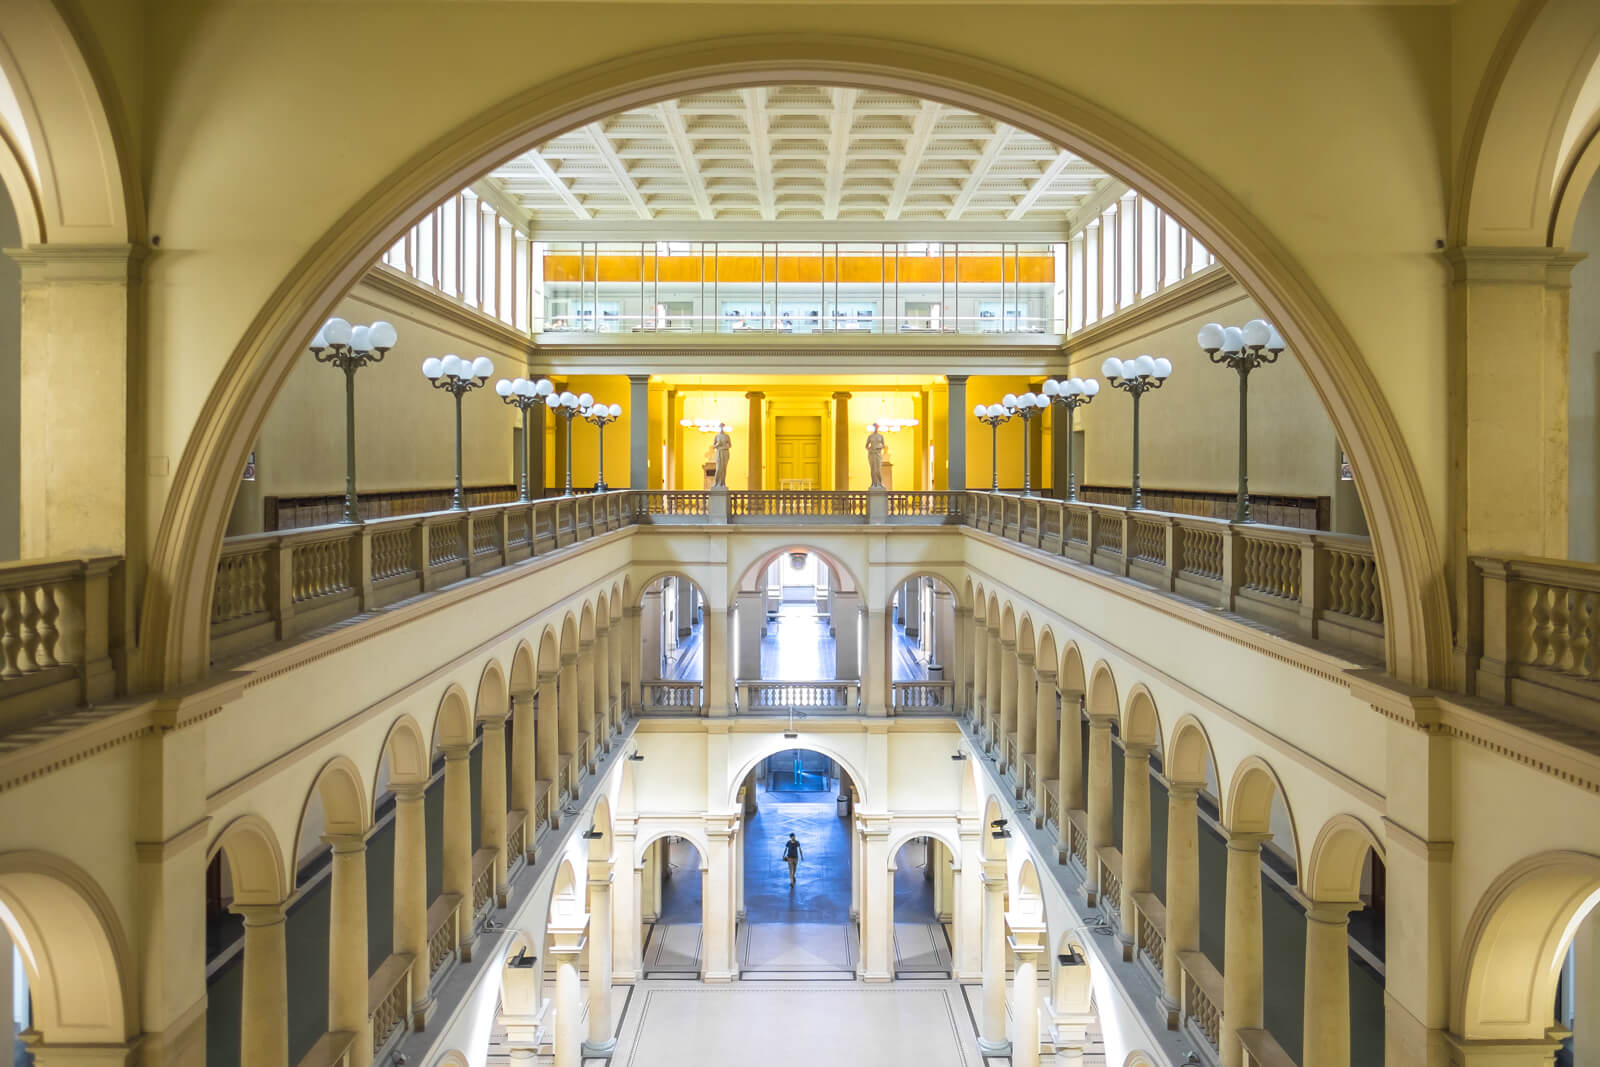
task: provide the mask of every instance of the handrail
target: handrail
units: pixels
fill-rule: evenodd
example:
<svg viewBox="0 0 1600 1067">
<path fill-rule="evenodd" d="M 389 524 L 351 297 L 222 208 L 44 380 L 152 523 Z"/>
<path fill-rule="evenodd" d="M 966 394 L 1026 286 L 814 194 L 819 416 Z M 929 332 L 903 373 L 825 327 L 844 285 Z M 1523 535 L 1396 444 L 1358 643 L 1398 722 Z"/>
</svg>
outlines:
<svg viewBox="0 0 1600 1067">
<path fill-rule="evenodd" d="M 705 704 L 703 682 L 690 680 L 645 680 L 640 683 L 642 698 L 639 711 L 650 713 L 670 712 L 688 714 L 702 714 Z"/>
<path fill-rule="evenodd" d="M 412 965 L 415 959 L 413 953 L 392 953 L 369 978 L 368 1002 L 370 1006 L 369 1015 L 372 1028 L 372 1047 L 374 1061 L 393 1035 L 405 1028 L 411 1016 L 412 992 L 411 985 Z"/>
<path fill-rule="evenodd" d="M 891 705 L 897 712 L 916 711 L 935 711 L 947 713 L 954 711 L 955 682 L 948 680 L 919 680 L 891 682 Z"/>
<path fill-rule="evenodd" d="M 1469 649 L 1476 653 L 1476 669 L 1470 672 L 1469 683 L 1477 695 L 1544 713 L 1593 728 L 1600 699 L 1600 564 L 1506 555 L 1471 559 L 1474 575 L 1469 602 Z"/>
<path fill-rule="evenodd" d="M 1265 1029 L 1250 1028 L 1238 1030 L 1238 1034 L 1244 1053 L 1244 1067 L 1297 1067 L 1295 1060 L 1279 1043 L 1273 1035 Z"/>
<path fill-rule="evenodd" d="M 856 680 L 823 679 L 812 681 L 742 680 L 735 683 L 739 696 L 740 710 L 745 712 L 801 710 L 812 711 L 830 710 L 837 711 L 853 711 L 858 707 L 860 683 Z"/>
<path fill-rule="evenodd" d="M 1179 952 L 1178 959 L 1183 974 L 1182 991 L 1182 1009 L 1185 1028 L 1190 1029 L 1215 1050 L 1219 1047 L 1223 990 L 1222 975 L 1201 950 Z"/>
<path fill-rule="evenodd" d="M 456 955 L 460 941 L 460 896 L 453 893 L 442 893 L 429 906 L 427 920 L 429 935 L 429 975 L 436 980 L 444 964 Z"/>
</svg>

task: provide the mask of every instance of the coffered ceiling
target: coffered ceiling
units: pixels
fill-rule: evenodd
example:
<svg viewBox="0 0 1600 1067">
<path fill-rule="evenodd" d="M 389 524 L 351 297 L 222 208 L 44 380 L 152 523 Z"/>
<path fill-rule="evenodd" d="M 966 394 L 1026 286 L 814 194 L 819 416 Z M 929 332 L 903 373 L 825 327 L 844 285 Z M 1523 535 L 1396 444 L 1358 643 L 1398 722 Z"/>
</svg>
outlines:
<svg viewBox="0 0 1600 1067">
<path fill-rule="evenodd" d="M 797 224 L 842 222 L 1064 226 L 1073 211 L 1115 181 L 1101 169 L 1032 135 L 968 111 L 883 91 L 801 86 L 781 86 L 700 94 L 628 111 L 560 136 L 496 169 L 486 181 L 497 201 L 523 213 L 532 230 L 625 227 L 676 222 L 699 231 L 711 224 Z"/>
</svg>

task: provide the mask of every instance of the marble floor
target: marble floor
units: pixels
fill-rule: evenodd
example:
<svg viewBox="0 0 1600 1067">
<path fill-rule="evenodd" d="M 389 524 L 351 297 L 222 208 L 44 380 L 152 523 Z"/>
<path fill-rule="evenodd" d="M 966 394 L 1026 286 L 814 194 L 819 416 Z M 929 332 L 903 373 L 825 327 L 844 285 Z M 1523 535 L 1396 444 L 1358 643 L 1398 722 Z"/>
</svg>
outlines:
<svg viewBox="0 0 1600 1067">
<path fill-rule="evenodd" d="M 834 792 L 771 792 L 758 785 L 757 812 L 747 819 L 744 835 L 744 898 L 747 923 L 848 923 L 851 897 L 850 849 L 848 819 L 838 818 Z M 782 858 L 783 844 L 793 831 L 804 849 L 804 857 L 798 867 L 795 886 L 790 886 L 787 867 Z"/>
</svg>

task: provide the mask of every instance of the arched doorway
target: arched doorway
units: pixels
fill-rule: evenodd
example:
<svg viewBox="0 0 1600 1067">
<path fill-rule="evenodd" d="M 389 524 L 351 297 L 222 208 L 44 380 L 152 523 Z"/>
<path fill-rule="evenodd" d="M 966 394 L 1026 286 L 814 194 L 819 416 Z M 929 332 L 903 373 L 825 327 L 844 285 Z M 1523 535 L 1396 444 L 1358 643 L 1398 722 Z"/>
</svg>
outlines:
<svg viewBox="0 0 1600 1067">
<path fill-rule="evenodd" d="M 953 973 L 953 899 L 955 891 L 955 853 L 949 844 L 933 835 L 908 838 L 891 857 L 894 972 L 896 979 L 949 978 Z"/>
<path fill-rule="evenodd" d="M 739 891 L 743 924 L 738 947 L 743 979 L 770 977 L 852 977 L 858 954 L 856 926 L 859 916 L 858 865 L 851 824 L 858 796 L 849 772 L 825 753 L 803 747 L 779 751 L 760 760 L 745 778 L 740 795 L 745 825 Z"/>
<path fill-rule="evenodd" d="M 888 607 L 890 619 L 888 653 L 893 707 L 896 713 L 920 711 L 946 712 L 955 707 L 953 672 L 955 658 L 963 653 L 957 648 L 956 623 L 956 597 L 954 589 L 940 577 L 917 574 L 894 586 Z"/>
<path fill-rule="evenodd" d="M 704 908 L 704 855 L 696 844 L 684 836 L 668 834 L 646 844 L 643 850 L 641 908 L 644 979 L 683 979 L 700 977 L 701 954 Z"/>
<path fill-rule="evenodd" d="M 739 584 L 736 603 L 734 671 L 741 713 L 803 715 L 812 712 L 850 712 L 859 707 L 864 645 L 863 606 L 858 587 L 842 567 L 823 553 L 805 546 L 795 546 L 771 553 L 746 571 Z"/>
<path fill-rule="evenodd" d="M 704 613 L 708 604 L 703 590 L 687 576 L 670 573 L 650 581 L 640 593 L 640 708 L 642 712 L 700 714 L 705 706 L 705 676 L 706 658 Z"/>
</svg>

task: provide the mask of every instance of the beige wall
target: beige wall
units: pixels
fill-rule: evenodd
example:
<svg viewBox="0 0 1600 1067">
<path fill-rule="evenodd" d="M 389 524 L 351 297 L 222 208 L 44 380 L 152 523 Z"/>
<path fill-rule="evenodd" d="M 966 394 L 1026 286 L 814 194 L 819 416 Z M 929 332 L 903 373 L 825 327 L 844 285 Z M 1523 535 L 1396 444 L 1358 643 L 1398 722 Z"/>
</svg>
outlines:
<svg viewBox="0 0 1600 1067">
<path fill-rule="evenodd" d="M 1585 195 L 1573 235 L 1572 250 L 1589 256 L 1572 269 L 1570 298 L 1570 378 L 1569 555 L 1573 560 L 1600 561 L 1600 423 L 1596 416 L 1600 406 L 1600 181 L 1593 181 Z"/>
<path fill-rule="evenodd" d="M 520 415 L 493 392 L 496 379 L 528 374 L 524 357 L 512 333 L 473 319 L 474 313 L 445 313 L 431 297 L 394 290 L 394 283 L 363 282 L 338 307 L 336 314 L 358 324 L 384 318 L 395 326 L 400 339 L 383 361 L 361 369 L 356 376 L 357 493 L 451 487 L 454 476 L 454 413 L 451 395 L 433 388 L 419 371 L 424 358 L 453 353 L 469 358 L 487 354 L 497 369 L 489 384 L 463 397 L 463 480 L 465 485 L 511 484 L 514 480 L 514 430 L 520 427 Z M 269 496 L 342 495 L 345 489 L 345 401 L 343 373 L 305 352 L 275 402 L 257 446 L 257 482 L 244 483 L 235 504 L 230 534 L 261 529 L 263 500 Z"/>
<path fill-rule="evenodd" d="M 1217 286 L 1214 279 L 1189 283 L 1196 296 L 1154 314 L 1133 313 L 1068 345 L 1071 375 L 1102 379 L 1100 396 L 1078 412 L 1074 427 L 1083 433 L 1085 484 L 1124 486 L 1130 485 L 1132 400 L 1126 393 L 1108 386 L 1099 369 L 1106 357 L 1164 356 L 1173 362 L 1173 373 L 1163 388 L 1145 394 L 1141 401 L 1141 483 L 1145 489 L 1178 489 L 1232 494 L 1236 491 L 1238 463 L 1237 439 L 1238 378 L 1235 372 L 1213 363 L 1196 342 L 1196 331 L 1208 321 L 1237 326 L 1262 315 L 1260 307 L 1233 282 Z M 1366 531 L 1352 483 L 1339 481 L 1339 445 L 1326 410 L 1292 351 L 1286 351 L 1275 364 L 1255 369 L 1249 377 L 1249 483 L 1252 494 L 1331 498 L 1334 529 Z"/>
<path fill-rule="evenodd" d="M 20 391 L 14 387 L 21 375 L 20 266 L 9 257 L 0 254 L 0 380 L 8 384 L 0 392 L 0 561 L 18 559 L 20 531 Z M 17 220 L 8 198 L 0 194 L 0 249 L 17 247 L 21 240 Z"/>
</svg>

